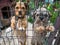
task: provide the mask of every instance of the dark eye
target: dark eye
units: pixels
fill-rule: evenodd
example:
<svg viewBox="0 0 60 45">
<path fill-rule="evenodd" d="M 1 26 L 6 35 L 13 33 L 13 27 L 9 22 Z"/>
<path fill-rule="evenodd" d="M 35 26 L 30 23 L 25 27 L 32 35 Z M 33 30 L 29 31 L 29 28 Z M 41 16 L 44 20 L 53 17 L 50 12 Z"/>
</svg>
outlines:
<svg viewBox="0 0 60 45">
<path fill-rule="evenodd" d="M 39 14 L 35 15 L 38 16 L 39 16 Z"/>
<path fill-rule="evenodd" d="M 45 13 L 45 17 L 48 17 L 47 13 L 46 15 Z"/>
<path fill-rule="evenodd" d="M 25 9 L 23 6 L 22 9 Z"/>
<path fill-rule="evenodd" d="M 16 9 L 19 9 L 19 7 L 16 7 Z"/>
</svg>

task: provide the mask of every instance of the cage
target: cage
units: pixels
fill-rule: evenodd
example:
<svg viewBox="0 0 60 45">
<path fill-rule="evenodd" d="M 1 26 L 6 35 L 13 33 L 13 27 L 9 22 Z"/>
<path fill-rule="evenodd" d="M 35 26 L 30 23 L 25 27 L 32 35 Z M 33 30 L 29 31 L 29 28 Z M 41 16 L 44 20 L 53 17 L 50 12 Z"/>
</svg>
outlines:
<svg viewBox="0 0 60 45">
<path fill-rule="evenodd" d="M 15 35 L 13 35 L 14 33 L 10 26 L 6 27 L 8 25 L 10 24 L 10 20 L 13 15 L 16 15 L 14 14 L 14 5 L 16 0 L 1 0 L 1 3 L 0 3 L 0 45 L 21 45 L 20 43 L 21 43 L 19 38 L 21 38 L 21 36 L 15 36 Z M 35 31 L 34 31 L 33 27 L 34 27 L 34 23 L 27 22 L 28 25 L 28 28 L 26 29 L 26 42 L 25 41 L 26 45 L 40 45 L 38 44 L 40 40 L 44 42 L 41 45 L 53 45 L 52 42 L 54 39 L 56 39 L 58 36 L 55 37 L 56 34 L 58 33 L 55 33 L 55 32 L 58 32 L 58 31 L 55 31 L 55 32 L 48 32 L 48 33 L 45 33 L 45 35 L 43 34 L 43 35 L 40 35 L 41 34 Z M 41 6 L 41 5 L 39 5 L 40 0 L 39 1 L 35 0 L 35 2 L 34 1 L 33 2 L 35 4 L 34 6 L 37 6 L 33 8 L 36 10 L 38 8 L 38 6 Z M 50 3 L 49 3 L 49 1 L 48 1 L 48 4 L 44 0 L 41 0 L 42 3 L 42 5 L 46 4 L 46 6 L 48 5 L 49 6 Z M 28 21 L 29 15 L 27 15 L 27 21 Z M 6 27 L 5 29 L 2 30 L 1 28 Z M 36 21 L 33 19 L 32 15 L 31 16 L 33 20 Z M 54 35 L 50 37 L 50 35 Z M 1 24 L 2 24 L 2 27 L 1 27 Z M 57 45 L 57 43 L 58 41 L 57 41 L 56 44 Z M 32 44 L 32 41 L 34 44 Z M 36 3 L 38 3 L 37 5 Z M 17 29 L 16 31 L 18 31 Z M 23 43 L 22 45 L 24 45 Z M 40 36 L 41 36 L 41 39 Z M 55 45 L 55 42 L 54 45 Z M 1 23 L 1 22 L 3 22 Z M 24 40 L 24 39 L 22 38 Z M 29 0 L 28 0 L 29 1 Z M 46 8 L 46 7 L 45 8 Z M 32 10 L 31 10 L 32 11 Z M 43 11 L 44 12 L 44 11 Z M 37 12 L 36 12 L 37 13 Z M 29 13 L 30 14 L 30 13 Z M 36 33 L 37 33 L 37 34 Z M 54 34 L 55 33 L 55 34 Z M 54 37 L 53 36 L 54 36 Z"/>
</svg>

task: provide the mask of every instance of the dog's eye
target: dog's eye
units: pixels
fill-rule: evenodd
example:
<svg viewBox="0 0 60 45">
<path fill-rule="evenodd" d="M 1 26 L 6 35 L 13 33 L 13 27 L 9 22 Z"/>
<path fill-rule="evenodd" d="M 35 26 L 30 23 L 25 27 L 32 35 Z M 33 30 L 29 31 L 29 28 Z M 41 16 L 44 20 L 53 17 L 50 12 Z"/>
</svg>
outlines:
<svg viewBox="0 0 60 45">
<path fill-rule="evenodd" d="M 39 14 L 36 15 L 39 16 Z"/>
<path fill-rule="evenodd" d="M 45 17 L 48 17 L 47 13 L 46 15 L 45 13 Z"/>
<path fill-rule="evenodd" d="M 19 7 L 16 7 L 16 9 L 19 9 Z"/>
<path fill-rule="evenodd" d="M 22 9 L 25 9 L 23 6 Z"/>
</svg>

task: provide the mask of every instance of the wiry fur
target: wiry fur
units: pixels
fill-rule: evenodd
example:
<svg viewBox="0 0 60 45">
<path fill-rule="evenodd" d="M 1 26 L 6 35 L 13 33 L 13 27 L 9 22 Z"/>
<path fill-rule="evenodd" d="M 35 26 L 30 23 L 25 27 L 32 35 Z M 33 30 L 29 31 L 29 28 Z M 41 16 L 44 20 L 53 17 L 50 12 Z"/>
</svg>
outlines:
<svg viewBox="0 0 60 45">
<path fill-rule="evenodd" d="M 54 31 L 54 26 L 50 25 L 48 22 L 50 17 L 48 16 L 50 16 L 49 13 L 48 13 L 46 8 L 42 7 L 40 8 L 42 9 L 38 8 L 33 14 L 33 16 L 35 20 L 34 25 L 34 29 L 33 27 L 34 31 L 34 35 L 32 41 L 32 45 L 43 45 L 43 41 L 45 41 L 44 38 L 46 35 L 48 31 Z"/>
</svg>

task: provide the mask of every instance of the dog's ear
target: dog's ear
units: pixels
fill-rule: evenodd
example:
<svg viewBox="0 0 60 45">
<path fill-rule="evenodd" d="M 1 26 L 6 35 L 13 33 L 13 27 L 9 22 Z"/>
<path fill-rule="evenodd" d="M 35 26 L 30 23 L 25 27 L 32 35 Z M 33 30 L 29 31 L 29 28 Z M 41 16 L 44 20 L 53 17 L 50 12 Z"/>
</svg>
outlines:
<svg viewBox="0 0 60 45">
<path fill-rule="evenodd" d="M 13 4 L 12 2 L 12 7 L 15 7 L 16 6 L 16 2 L 14 2 Z"/>
<path fill-rule="evenodd" d="M 27 10 L 28 8 L 29 10 L 29 6 L 28 3 L 24 3 L 24 4 Z"/>
</svg>

